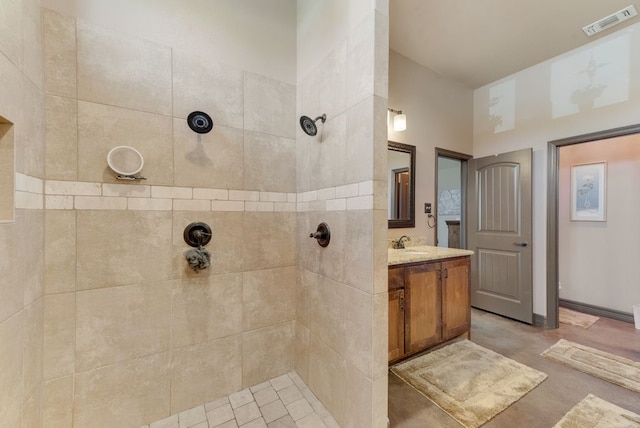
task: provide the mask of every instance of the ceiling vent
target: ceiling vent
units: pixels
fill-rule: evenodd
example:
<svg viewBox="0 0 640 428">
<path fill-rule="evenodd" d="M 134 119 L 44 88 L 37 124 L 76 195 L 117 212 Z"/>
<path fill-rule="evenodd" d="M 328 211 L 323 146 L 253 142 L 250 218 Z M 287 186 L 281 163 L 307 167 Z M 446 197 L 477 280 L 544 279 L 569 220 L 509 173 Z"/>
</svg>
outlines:
<svg viewBox="0 0 640 428">
<path fill-rule="evenodd" d="M 582 28 L 587 36 L 592 36 L 604 30 L 614 26 L 633 17 L 637 15 L 637 11 L 633 5 L 631 5 L 623 9 L 597 21 Z"/>
</svg>

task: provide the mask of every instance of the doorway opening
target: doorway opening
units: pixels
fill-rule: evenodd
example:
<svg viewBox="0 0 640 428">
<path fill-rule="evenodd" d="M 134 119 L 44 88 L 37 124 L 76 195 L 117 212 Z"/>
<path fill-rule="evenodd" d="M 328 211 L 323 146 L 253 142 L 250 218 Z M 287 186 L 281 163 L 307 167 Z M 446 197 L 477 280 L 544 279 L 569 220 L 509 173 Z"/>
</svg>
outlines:
<svg viewBox="0 0 640 428">
<path fill-rule="evenodd" d="M 560 303 L 560 225 L 562 211 L 572 211 L 572 207 L 567 205 L 565 196 L 561 201 L 560 196 L 565 191 L 561 189 L 562 175 L 567 171 L 561 171 L 561 162 L 560 158 L 561 148 L 573 145 L 593 142 L 627 136 L 640 133 L 640 124 L 618 128 L 548 142 L 548 196 L 547 219 L 547 326 L 551 328 L 558 328 L 558 310 Z M 600 315 L 629 322 L 629 315 L 622 311 L 606 309 L 598 305 L 580 304 L 572 308 L 582 312 Z M 608 218 L 606 222 L 601 221 L 578 222 L 575 217 L 573 226 L 581 227 L 591 233 L 599 231 L 605 233 L 604 229 L 613 227 L 614 218 Z M 610 261 L 606 273 L 611 273 L 613 266 L 618 261 Z M 630 202 L 626 196 L 624 204 L 615 204 L 623 206 L 622 214 L 624 214 L 624 209 Z M 575 167 L 580 167 L 581 163 L 577 161 Z M 594 247 L 594 251 L 598 251 L 599 246 Z M 609 200 L 608 207 L 613 208 Z M 613 196 L 611 188 L 608 192 Z M 569 307 L 571 303 L 562 305 Z M 612 257 L 609 251 L 607 257 Z M 594 252 L 593 257 L 599 257 Z M 607 160 L 603 158 L 598 161 Z M 609 217 L 614 213 L 610 212 Z"/>
<path fill-rule="evenodd" d="M 465 213 L 467 162 L 472 156 L 436 147 L 435 184 L 435 200 L 434 204 L 435 230 L 435 240 L 436 246 L 454 248 L 466 248 Z"/>
</svg>

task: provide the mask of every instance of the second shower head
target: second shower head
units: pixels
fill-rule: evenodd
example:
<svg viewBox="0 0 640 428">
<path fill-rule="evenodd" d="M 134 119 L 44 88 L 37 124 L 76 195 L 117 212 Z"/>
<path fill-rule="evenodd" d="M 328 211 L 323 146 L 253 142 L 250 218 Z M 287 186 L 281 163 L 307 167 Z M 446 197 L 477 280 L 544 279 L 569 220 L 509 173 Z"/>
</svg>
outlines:
<svg viewBox="0 0 640 428">
<path fill-rule="evenodd" d="M 303 130 L 307 135 L 314 136 L 317 134 L 317 128 L 316 123 L 319 119 L 323 124 L 326 120 L 326 114 L 321 115 L 323 116 L 318 116 L 315 120 L 307 116 L 301 116 L 300 120 L 300 124 Z"/>
</svg>

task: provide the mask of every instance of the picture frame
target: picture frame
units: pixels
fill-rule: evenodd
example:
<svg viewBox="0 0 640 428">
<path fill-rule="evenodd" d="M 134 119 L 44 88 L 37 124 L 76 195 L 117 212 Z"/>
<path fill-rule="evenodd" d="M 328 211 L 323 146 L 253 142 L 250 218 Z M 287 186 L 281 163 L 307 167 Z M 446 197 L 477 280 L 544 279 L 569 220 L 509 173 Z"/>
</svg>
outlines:
<svg viewBox="0 0 640 428">
<path fill-rule="evenodd" d="M 571 221 L 592 221 L 601 222 L 606 221 L 606 161 L 571 165 Z"/>
</svg>

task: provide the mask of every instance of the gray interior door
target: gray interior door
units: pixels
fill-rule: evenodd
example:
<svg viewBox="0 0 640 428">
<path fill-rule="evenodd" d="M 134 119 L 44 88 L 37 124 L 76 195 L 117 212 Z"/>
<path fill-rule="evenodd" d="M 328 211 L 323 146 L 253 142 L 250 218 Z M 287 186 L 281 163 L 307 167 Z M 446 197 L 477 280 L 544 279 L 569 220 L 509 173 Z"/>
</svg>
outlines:
<svg viewBox="0 0 640 428">
<path fill-rule="evenodd" d="M 533 320 L 532 299 L 532 235 L 531 170 L 532 149 L 525 149 L 500 155 L 470 160 L 468 174 L 467 248 L 476 252 L 472 258 L 472 291 L 471 302 L 472 306 L 531 324 Z"/>
</svg>

